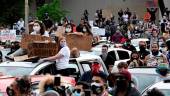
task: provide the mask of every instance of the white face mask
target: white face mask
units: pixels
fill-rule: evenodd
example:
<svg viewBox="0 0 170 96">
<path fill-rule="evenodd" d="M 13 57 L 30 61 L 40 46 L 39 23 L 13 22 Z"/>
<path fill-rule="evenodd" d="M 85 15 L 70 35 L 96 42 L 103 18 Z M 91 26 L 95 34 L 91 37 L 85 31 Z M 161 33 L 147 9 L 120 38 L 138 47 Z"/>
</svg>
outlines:
<svg viewBox="0 0 170 96">
<path fill-rule="evenodd" d="M 87 32 L 87 29 L 85 28 L 83 28 L 83 32 Z"/>
<path fill-rule="evenodd" d="M 70 28 L 66 28 L 65 31 L 67 32 L 71 32 L 73 30 Z"/>
<path fill-rule="evenodd" d="M 39 32 L 40 31 L 40 27 L 38 26 L 34 26 L 33 29 L 35 32 Z"/>
</svg>

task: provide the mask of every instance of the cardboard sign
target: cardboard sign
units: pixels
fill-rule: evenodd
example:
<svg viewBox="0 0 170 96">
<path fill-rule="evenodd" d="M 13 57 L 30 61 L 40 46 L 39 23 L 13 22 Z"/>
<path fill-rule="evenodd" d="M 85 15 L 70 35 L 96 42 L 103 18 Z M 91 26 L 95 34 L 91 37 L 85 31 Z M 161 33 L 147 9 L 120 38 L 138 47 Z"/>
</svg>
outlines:
<svg viewBox="0 0 170 96">
<path fill-rule="evenodd" d="M 92 36 L 81 35 L 75 34 L 68 34 L 70 35 L 66 35 L 66 39 L 68 47 L 71 49 L 74 47 L 77 47 L 79 50 L 84 51 L 90 51 L 92 47 Z"/>
<path fill-rule="evenodd" d="M 28 49 L 28 56 L 30 57 L 37 56 L 41 58 L 46 57 L 53 56 L 57 54 L 58 52 L 58 44 L 56 43 L 52 43 L 38 42 L 32 42 L 34 43 L 30 43 L 28 47 L 29 51 Z"/>
<path fill-rule="evenodd" d="M 56 33 L 57 34 L 55 35 L 59 37 L 64 35 L 65 31 L 65 27 L 61 26 L 58 26 Z"/>
<path fill-rule="evenodd" d="M 33 35 L 26 34 L 22 35 L 21 43 L 20 43 L 22 48 L 24 49 L 28 49 L 28 45 L 33 42 L 37 41 L 44 42 L 46 41 L 51 42 L 52 41 L 50 37 L 47 37 L 39 35 Z"/>
</svg>

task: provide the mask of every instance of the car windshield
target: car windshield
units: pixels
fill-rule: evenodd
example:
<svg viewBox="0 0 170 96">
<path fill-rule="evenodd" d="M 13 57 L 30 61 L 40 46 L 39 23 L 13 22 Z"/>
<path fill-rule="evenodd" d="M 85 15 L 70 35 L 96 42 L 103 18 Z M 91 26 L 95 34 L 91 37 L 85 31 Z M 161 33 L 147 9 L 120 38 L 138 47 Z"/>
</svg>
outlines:
<svg viewBox="0 0 170 96">
<path fill-rule="evenodd" d="M 33 69 L 32 67 L 23 67 L 9 66 L 4 66 L 2 67 L 1 65 L 0 70 L 0 74 L 10 76 L 18 76 L 29 75 Z"/>
<path fill-rule="evenodd" d="M 132 75 L 132 78 L 134 79 L 132 79 L 135 84 L 137 84 L 137 89 L 141 92 L 150 85 L 154 84 L 156 80 L 156 79 L 158 76 L 159 75 L 151 74 L 141 74 L 137 73 L 139 74 L 135 73 Z M 147 82 L 146 83 L 146 81 L 147 81 Z"/>
</svg>

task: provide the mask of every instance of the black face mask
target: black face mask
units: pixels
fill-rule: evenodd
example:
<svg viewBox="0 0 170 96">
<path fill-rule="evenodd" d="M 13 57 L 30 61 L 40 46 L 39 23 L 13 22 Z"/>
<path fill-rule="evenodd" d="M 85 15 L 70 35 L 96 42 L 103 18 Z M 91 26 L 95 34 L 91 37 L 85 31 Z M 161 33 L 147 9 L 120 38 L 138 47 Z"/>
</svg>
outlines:
<svg viewBox="0 0 170 96">
<path fill-rule="evenodd" d="M 118 77 L 116 80 L 116 85 L 118 90 L 126 90 L 128 86 L 127 81 L 124 77 Z"/>
<path fill-rule="evenodd" d="M 100 95 L 103 91 L 104 90 L 102 86 L 99 86 L 93 85 L 92 84 L 91 89 L 93 93 L 93 94 Z"/>
<path fill-rule="evenodd" d="M 143 46 L 141 46 L 139 47 L 140 51 L 145 51 L 146 48 Z"/>
<path fill-rule="evenodd" d="M 156 56 L 157 54 L 158 56 L 159 51 L 152 51 L 152 55 Z"/>
</svg>

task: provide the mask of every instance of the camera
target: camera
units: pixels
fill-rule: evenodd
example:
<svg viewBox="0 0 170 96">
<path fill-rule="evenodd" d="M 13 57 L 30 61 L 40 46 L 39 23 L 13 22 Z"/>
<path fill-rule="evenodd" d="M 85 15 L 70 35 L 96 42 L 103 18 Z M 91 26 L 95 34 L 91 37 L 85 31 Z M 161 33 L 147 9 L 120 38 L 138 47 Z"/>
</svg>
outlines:
<svg viewBox="0 0 170 96">
<path fill-rule="evenodd" d="M 7 95 L 10 96 L 15 96 L 15 93 L 11 86 L 8 86 L 6 90 Z"/>
</svg>

